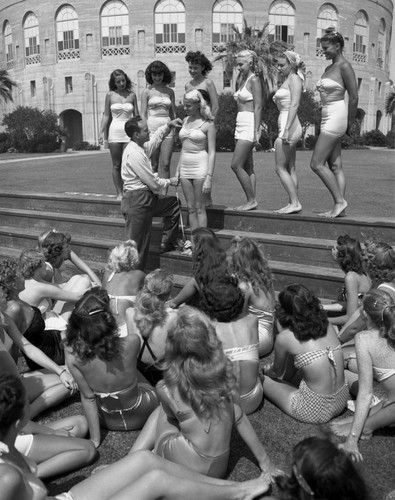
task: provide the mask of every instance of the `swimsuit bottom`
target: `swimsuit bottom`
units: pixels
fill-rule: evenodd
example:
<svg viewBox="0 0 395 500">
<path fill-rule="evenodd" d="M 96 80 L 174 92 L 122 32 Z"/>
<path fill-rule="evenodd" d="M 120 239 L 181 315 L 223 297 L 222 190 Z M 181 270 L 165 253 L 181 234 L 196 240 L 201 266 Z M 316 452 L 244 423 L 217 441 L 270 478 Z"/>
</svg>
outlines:
<svg viewBox="0 0 395 500">
<path fill-rule="evenodd" d="M 247 111 L 241 111 L 237 113 L 235 135 L 235 140 L 244 140 L 250 142 L 254 142 L 254 113 Z"/>
<path fill-rule="evenodd" d="M 292 397 L 291 402 L 291 415 L 296 419 L 302 422 L 319 424 L 326 423 L 340 414 L 346 408 L 349 397 L 349 390 L 346 382 L 335 394 L 329 395 L 325 395 L 314 392 L 308 386 L 304 380 L 302 380 L 298 390 Z"/>
<path fill-rule="evenodd" d="M 259 379 L 258 379 L 253 389 L 249 392 L 245 394 L 240 396 L 240 406 L 244 413 L 249 414 L 253 412 L 258 408 L 262 401 L 263 397 L 263 388 L 261 383 Z"/>
</svg>

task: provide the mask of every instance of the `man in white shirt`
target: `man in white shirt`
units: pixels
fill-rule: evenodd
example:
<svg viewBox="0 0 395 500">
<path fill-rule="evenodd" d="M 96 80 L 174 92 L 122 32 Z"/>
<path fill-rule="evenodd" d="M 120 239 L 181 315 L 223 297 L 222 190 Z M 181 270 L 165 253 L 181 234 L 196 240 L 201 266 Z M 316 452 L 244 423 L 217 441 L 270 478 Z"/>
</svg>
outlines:
<svg viewBox="0 0 395 500">
<path fill-rule="evenodd" d="M 134 240 L 137 244 L 140 256 L 139 269 L 145 269 L 148 253 L 153 217 L 163 217 L 164 224 L 161 247 L 162 252 L 174 249 L 176 242 L 180 212 L 178 199 L 174 196 L 158 196 L 170 185 L 177 186 L 178 178 L 174 177 L 170 179 L 160 178 L 157 173 L 153 172 L 150 158 L 152 154 L 173 127 L 181 126 L 181 119 L 176 119 L 161 127 L 150 138 L 146 121 L 137 116 L 127 121 L 125 125 L 125 131 L 131 140 L 124 150 L 122 158 L 121 174 L 123 183 L 123 194 L 121 207 L 125 220 L 127 238 Z"/>
</svg>

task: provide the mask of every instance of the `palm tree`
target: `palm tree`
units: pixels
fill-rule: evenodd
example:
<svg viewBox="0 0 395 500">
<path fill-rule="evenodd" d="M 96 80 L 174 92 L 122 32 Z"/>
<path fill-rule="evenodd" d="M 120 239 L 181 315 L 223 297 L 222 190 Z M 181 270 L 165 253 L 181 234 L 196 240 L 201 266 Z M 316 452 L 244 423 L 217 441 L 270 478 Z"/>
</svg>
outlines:
<svg viewBox="0 0 395 500">
<path fill-rule="evenodd" d="M 391 89 L 389 93 L 386 97 L 385 102 L 385 108 L 386 114 L 391 115 L 392 115 L 392 123 L 391 130 L 394 130 L 395 126 L 395 91 Z"/>
<path fill-rule="evenodd" d="M 12 92 L 13 87 L 16 87 L 17 84 L 10 77 L 7 71 L 2 69 L 0 71 L 0 99 L 4 100 L 5 102 L 12 101 L 13 101 Z"/>
<path fill-rule="evenodd" d="M 233 26 L 234 35 L 233 39 L 228 41 L 224 46 L 219 49 L 220 53 L 215 59 L 215 61 L 222 61 L 224 65 L 225 70 L 230 78 L 233 76 L 233 72 L 236 65 L 236 57 L 237 53 L 243 50 L 252 50 L 257 54 L 258 58 L 259 73 L 262 83 L 264 101 L 266 101 L 270 95 L 277 87 L 277 67 L 275 63 L 275 56 L 279 53 L 291 48 L 291 46 L 281 41 L 277 41 L 269 43 L 267 30 L 269 23 L 265 23 L 262 29 L 256 29 L 248 25 L 244 19 L 244 28 L 241 32 L 237 26 Z"/>
</svg>

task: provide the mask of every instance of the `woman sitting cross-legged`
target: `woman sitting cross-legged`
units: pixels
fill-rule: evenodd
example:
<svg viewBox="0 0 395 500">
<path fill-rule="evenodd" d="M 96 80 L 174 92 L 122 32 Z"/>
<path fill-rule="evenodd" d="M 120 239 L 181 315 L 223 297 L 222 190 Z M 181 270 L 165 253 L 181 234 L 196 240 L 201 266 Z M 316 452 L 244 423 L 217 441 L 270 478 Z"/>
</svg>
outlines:
<svg viewBox="0 0 395 500">
<path fill-rule="evenodd" d="M 106 289 L 111 300 L 111 310 L 116 320 L 121 336 L 127 335 L 126 314 L 126 310 L 135 304 L 136 299 L 136 295 L 143 285 L 145 276 L 145 273 L 137 269 L 139 261 L 137 246 L 132 239 L 118 245 L 111 250 L 105 272 L 103 278 L 103 288 Z"/>
<path fill-rule="evenodd" d="M 375 430 L 395 423 L 395 303 L 384 290 L 373 289 L 367 293 L 363 301 L 363 310 L 367 323 L 367 330 L 357 334 L 355 338 L 355 351 L 346 357 L 346 374 L 349 380 L 351 392 L 357 391 L 355 416 L 334 421 L 331 425 L 332 430 L 338 435 L 347 437 L 346 442 L 341 446 L 357 460 L 361 460 L 362 456 L 358 449 L 358 439 L 370 439 Z M 379 382 L 385 393 L 384 399 L 370 409 L 373 395 L 373 379 Z M 357 382 L 354 373 L 358 373 Z"/>
<path fill-rule="evenodd" d="M 238 287 L 236 279 L 231 277 L 225 277 L 214 281 L 203 288 L 202 293 L 201 308 L 210 318 L 214 323 L 216 332 L 223 345 L 225 354 L 233 363 L 240 394 L 240 407 L 247 414 L 254 412 L 262 402 L 263 396 L 262 384 L 259 378 L 258 333 L 258 319 L 255 315 L 244 312 L 244 297 L 242 292 Z"/>
<path fill-rule="evenodd" d="M 156 269 L 146 276 L 142 290 L 137 295 L 135 307 L 127 309 L 126 314 L 127 327 L 129 334 L 133 333 L 139 336 L 141 340 L 141 348 L 138 358 L 139 362 L 138 367 L 140 372 L 144 374 L 151 383 L 157 383 L 162 377 L 162 371 L 157 368 L 157 362 L 164 357 L 168 325 L 177 314 L 175 310 L 166 306 L 166 302 L 169 298 L 173 287 L 173 276 L 161 269 Z"/>
<path fill-rule="evenodd" d="M 120 337 L 115 319 L 110 309 L 108 294 L 105 290 L 97 287 L 90 290 L 78 301 L 70 317 L 66 335 L 66 363 L 80 389 L 83 409 L 88 421 L 90 436 L 96 446 L 100 445 L 100 424 L 111 430 L 135 430 L 141 428 L 150 414 L 158 404 L 155 390 L 137 371 L 137 358 L 140 348 L 140 339 L 136 334 Z"/>
<path fill-rule="evenodd" d="M 286 287 L 278 296 L 279 303 L 276 309 L 276 318 L 279 331 L 275 341 L 275 354 L 273 364 L 265 368 L 265 376 L 263 382 L 264 395 L 287 414 L 302 422 L 317 423 L 325 423 L 337 416 L 345 409 L 349 395 L 348 385 L 345 381 L 343 365 L 343 353 L 333 326 L 329 324 L 320 302 L 307 288 L 299 284 L 293 284 Z M 295 368 L 300 370 L 303 378 L 298 389 L 290 383 L 295 374 Z"/>
<path fill-rule="evenodd" d="M 278 473 L 266 453 L 248 419 L 235 402 L 238 398 L 237 387 L 232 364 L 224 353 L 221 342 L 216 335 L 214 327 L 207 316 L 195 309 L 185 306 L 178 312 L 178 316 L 169 327 L 166 346 L 164 380 L 157 385 L 158 394 L 162 405 L 152 413 L 132 448 L 131 453 L 144 449 L 154 449 L 155 453 L 176 463 L 183 464 L 196 471 L 213 477 L 223 477 L 226 473 L 230 451 L 230 441 L 232 428 L 234 422 L 240 434 L 257 459 L 260 469 L 270 475 Z"/>
</svg>

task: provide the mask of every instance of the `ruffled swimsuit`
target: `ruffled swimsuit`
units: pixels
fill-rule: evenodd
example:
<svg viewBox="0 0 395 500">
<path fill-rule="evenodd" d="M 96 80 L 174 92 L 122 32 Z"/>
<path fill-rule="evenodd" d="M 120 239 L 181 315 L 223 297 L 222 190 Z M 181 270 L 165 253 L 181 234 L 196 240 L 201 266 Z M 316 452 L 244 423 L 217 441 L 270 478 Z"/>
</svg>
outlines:
<svg viewBox="0 0 395 500">
<path fill-rule="evenodd" d="M 132 103 L 127 102 L 125 103 L 115 103 L 111 104 L 110 108 L 112 116 L 112 120 L 109 128 L 108 137 L 108 142 L 121 143 L 129 143 L 130 139 L 127 135 L 125 131 L 125 124 L 133 115 L 133 111 L 134 107 Z"/>
<path fill-rule="evenodd" d="M 321 124 L 321 133 L 341 138 L 344 135 L 347 129 L 348 111 L 344 98 L 345 94 L 345 87 L 331 78 L 322 78 L 317 83 L 317 89 L 320 93 L 321 99 L 323 105 L 322 109 Z"/>
</svg>

